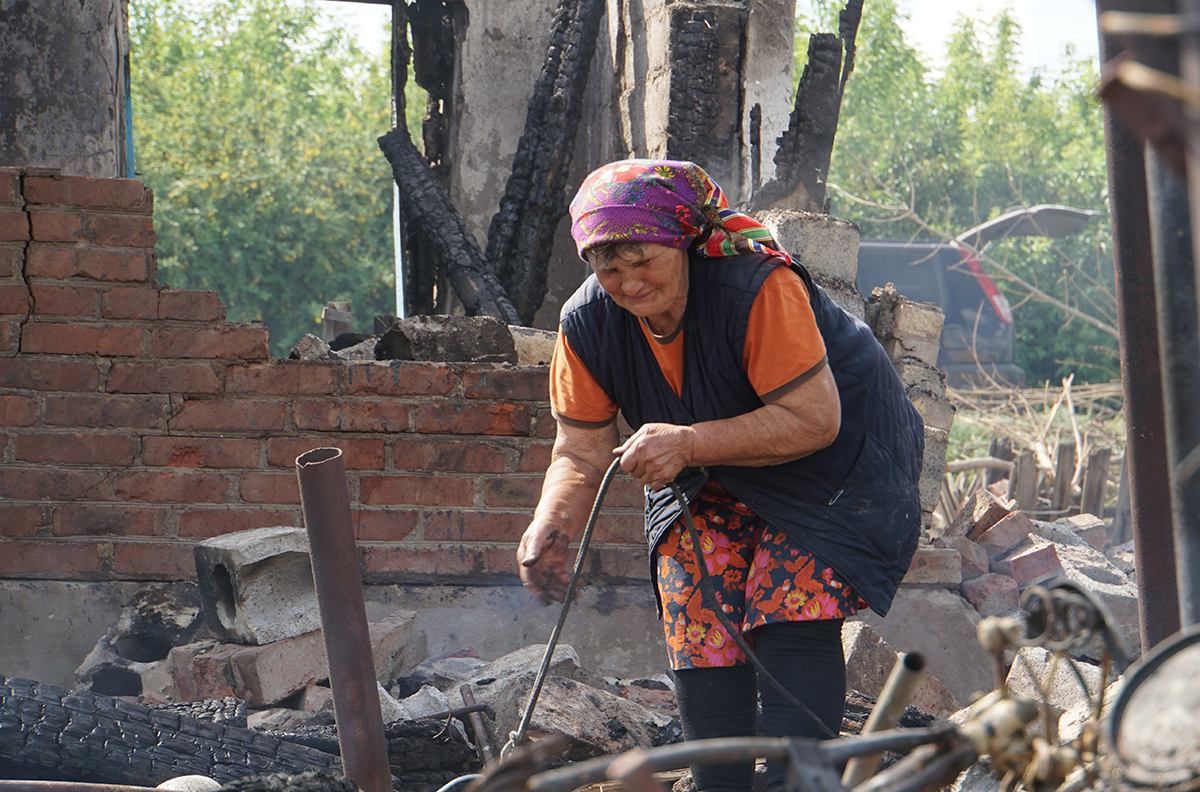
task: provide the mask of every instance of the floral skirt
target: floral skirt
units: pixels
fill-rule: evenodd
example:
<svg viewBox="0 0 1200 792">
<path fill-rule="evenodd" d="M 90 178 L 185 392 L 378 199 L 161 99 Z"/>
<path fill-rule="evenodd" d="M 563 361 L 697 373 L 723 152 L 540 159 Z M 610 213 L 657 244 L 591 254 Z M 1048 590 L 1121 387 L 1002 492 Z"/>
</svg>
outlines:
<svg viewBox="0 0 1200 792">
<path fill-rule="evenodd" d="M 855 591 L 828 566 L 795 544 L 784 532 L 775 530 L 714 481 L 709 481 L 690 505 L 708 575 L 712 579 L 723 611 L 732 625 L 739 625 L 748 644 L 753 647 L 753 628 L 779 622 L 842 619 L 856 614 L 861 604 Z M 666 533 L 656 548 L 656 574 L 671 669 L 725 667 L 747 663 L 747 658 L 703 600 L 698 567 L 687 527 L 681 517 Z"/>
</svg>

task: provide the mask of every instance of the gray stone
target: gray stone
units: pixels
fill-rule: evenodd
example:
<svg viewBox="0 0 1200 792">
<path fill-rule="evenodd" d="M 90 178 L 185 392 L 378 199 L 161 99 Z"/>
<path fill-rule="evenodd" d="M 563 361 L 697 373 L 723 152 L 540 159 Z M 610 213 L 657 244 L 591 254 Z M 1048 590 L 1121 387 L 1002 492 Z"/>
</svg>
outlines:
<svg viewBox="0 0 1200 792">
<path fill-rule="evenodd" d="M 1032 520 L 1031 534 L 1041 537 L 1058 545 L 1073 546 L 1082 546 L 1088 543 L 1073 530 L 1061 523 L 1036 520 Z"/>
<path fill-rule="evenodd" d="M 573 761 L 620 752 L 636 747 L 652 747 L 679 738 L 678 723 L 672 719 L 608 692 L 569 678 L 550 675 L 545 681 L 530 723 L 529 735 L 533 740 L 554 733 L 565 735 L 570 742 L 564 759 Z M 534 680 L 534 672 L 527 672 L 475 688 L 477 701 L 493 706 L 496 713 L 495 731 L 497 735 L 507 735 L 518 727 Z"/>
<path fill-rule="evenodd" d="M 534 366 L 549 365 L 557 339 L 557 332 L 528 327 L 509 325 L 508 329 L 512 337 L 517 357 L 517 366 Z"/>
<path fill-rule="evenodd" d="M 847 687 L 875 698 L 879 696 L 895 664 L 898 654 L 870 625 L 860 621 L 852 621 L 845 623 L 842 634 L 842 642 L 846 660 Z M 927 670 L 922 675 L 909 703 L 920 711 L 937 716 L 944 716 L 957 710 L 959 706 L 954 697 L 936 677 Z"/>
<path fill-rule="evenodd" d="M 948 787 L 949 792 L 1000 792 L 1003 785 L 1003 779 L 994 771 L 986 760 L 982 760 L 973 764 L 961 773 L 952 785 Z"/>
<path fill-rule="evenodd" d="M 308 549 L 307 536 L 303 528 L 278 526 L 231 533 L 200 542 L 194 548 L 202 601 L 209 627 L 217 637 L 231 642 L 259 645 L 307 633 L 321 627 Z"/>
<path fill-rule="evenodd" d="M 535 644 L 516 650 L 493 661 L 478 671 L 471 680 L 472 684 L 478 686 L 492 684 L 491 680 L 507 680 L 525 673 L 536 672 L 540 667 L 546 648 L 545 644 Z M 603 681 L 583 669 L 576 651 L 569 645 L 558 642 L 551 659 L 547 674 L 603 685 Z"/>
<path fill-rule="evenodd" d="M 1091 703 L 1081 700 L 1065 711 L 1060 717 L 1058 727 L 1060 740 L 1069 741 L 1077 739 L 1081 733 L 1085 724 L 1094 718 L 1094 701 Z M 1109 683 L 1104 693 L 1103 704 L 1100 715 L 1101 722 L 1108 715 L 1124 683 L 1124 679 L 1118 679 Z"/>
<path fill-rule="evenodd" d="M 1133 579 L 1135 578 L 1136 569 L 1134 549 L 1133 541 L 1131 540 L 1120 545 L 1105 549 L 1105 557 L 1118 569 Z"/>
<path fill-rule="evenodd" d="M 901 651 L 919 651 L 925 656 L 929 672 L 937 676 L 957 701 L 968 701 L 974 693 L 991 689 L 994 682 L 991 657 L 980 646 L 976 637 L 976 626 L 980 618 L 975 610 L 956 594 L 942 589 L 921 589 L 904 587 L 899 590 L 886 619 L 872 612 L 862 613 L 858 618 L 869 624 L 892 646 Z"/>
<path fill-rule="evenodd" d="M 269 708 L 250 713 L 247 718 L 247 724 L 249 728 L 258 730 L 290 732 L 321 720 L 321 716 L 316 713 L 305 712 L 286 708 Z"/>
<path fill-rule="evenodd" d="M 288 358 L 293 360 L 310 361 L 336 359 L 337 355 L 332 351 L 327 343 L 316 335 L 306 334 L 293 346 L 289 353 Z"/>
<path fill-rule="evenodd" d="M 389 684 L 398 677 L 409 672 L 417 666 L 426 655 L 427 647 L 424 633 L 418 622 L 417 614 L 413 611 L 398 611 L 381 621 L 369 622 L 368 629 L 373 661 L 377 679 L 385 684 Z"/>
<path fill-rule="evenodd" d="M 155 788 L 174 792 L 213 792 L 222 787 L 221 783 L 207 776 L 193 774 L 175 777 L 158 784 Z"/>
<path fill-rule="evenodd" d="M 1023 647 L 1017 652 L 1006 680 L 1007 687 L 1014 693 L 1037 701 L 1044 701 L 1061 710 L 1069 710 L 1081 703 L 1086 703 L 1089 697 L 1095 698 L 1101 691 L 1102 673 L 1100 667 L 1062 657 L 1055 659 L 1049 650 L 1038 647 Z M 1086 684 L 1086 691 L 1068 665 L 1072 661 Z"/>
<path fill-rule="evenodd" d="M 376 337 L 371 337 L 351 346 L 334 351 L 334 355 L 342 360 L 355 361 L 371 361 L 375 360 L 375 351 L 378 341 Z"/>
<path fill-rule="evenodd" d="M 417 316 L 398 320 L 380 339 L 375 354 L 378 359 L 391 359 L 447 362 L 460 361 L 516 363 L 518 359 L 513 338 L 506 324 L 500 320 L 489 316 Z"/>
</svg>

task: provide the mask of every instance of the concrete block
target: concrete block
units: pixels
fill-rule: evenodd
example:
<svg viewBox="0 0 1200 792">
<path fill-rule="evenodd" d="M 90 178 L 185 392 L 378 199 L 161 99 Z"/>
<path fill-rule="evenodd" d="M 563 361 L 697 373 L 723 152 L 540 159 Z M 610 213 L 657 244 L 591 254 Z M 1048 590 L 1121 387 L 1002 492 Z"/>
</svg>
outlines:
<svg viewBox="0 0 1200 792">
<path fill-rule="evenodd" d="M 999 520 L 989 528 L 981 533 L 975 541 L 987 551 L 989 557 L 997 557 L 1003 555 L 1027 539 L 1034 529 L 1033 521 L 1022 512 L 1016 511 L 1008 514 Z"/>
<path fill-rule="evenodd" d="M 427 657 L 427 645 L 424 632 L 419 626 L 417 614 L 412 611 L 397 611 L 384 620 L 368 624 L 372 655 L 377 680 L 386 685 L 417 667 Z"/>
<path fill-rule="evenodd" d="M 755 213 L 756 217 L 795 258 L 816 277 L 823 276 L 850 283 L 856 283 L 859 230 L 853 223 L 826 214 L 784 209 L 770 209 Z"/>
<path fill-rule="evenodd" d="M 891 334 L 895 337 L 911 342 L 919 340 L 931 340 L 939 343 L 945 315 L 939 307 L 931 303 L 915 302 L 906 300 L 897 304 L 892 311 Z"/>
<path fill-rule="evenodd" d="M 931 365 L 936 365 L 940 348 L 940 339 L 918 338 L 906 338 L 898 336 L 892 336 L 884 341 L 882 345 L 889 356 L 893 361 L 903 357 L 914 357 Z"/>
<path fill-rule="evenodd" d="M 305 634 L 321 627 L 308 549 L 307 536 L 303 528 L 279 526 L 236 532 L 200 542 L 195 547 L 195 557 L 203 607 L 210 628 L 219 639 L 236 643 L 260 645 Z"/>
<path fill-rule="evenodd" d="M 976 626 L 980 619 L 978 613 L 957 594 L 942 589 L 901 587 L 886 618 L 882 618 L 872 612 L 860 614 L 855 620 L 869 624 L 892 646 L 901 651 L 919 651 L 926 657 L 928 671 L 938 678 L 959 702 L 969 700 L 973 693 L 990 690 L 993 684 L 991 658 L 979 645 L 976 635 Z"/>
<path fill-rule="evenodd" d="M 988 573 L 989 569 L 989 558 L 986 550 L 975 542 L 968 539 L 964 536 L 943 536 L 934 542 L 935 546 L 953 549 L 960 554 L 960 567 L 962 580 L 966 581 Z"/>
<path fill-rule="evenodd" d="M 276 704 L 291 695 L 328 676 L 323 634 L 319 629 L 308 633 L 259 646 L 236 648 L 231 660 L 238 697 L 244 699 L 250 706 L 261 707 Z"/>
<path fill-rule="evenodd" d="M 956 408 L 942 395 L 917 387 L 908 389 L 907 394 L 910 400 L 921 416 L 926 426 L 949 431 L 956 413 Z"/>
<path fill-rule="evenodd" d="M 915 357 L 903 357 L 892 362 L 906 390 L 919 389 L 934 394 L 940 394 L 944 395 L 946 386 L 946 374 L 935 366 Z"/>
<path fill-rule="evenodd" d="M 989 573 L 962 583 L 963 597 L 971 603 L 982 616 L 1007 615 L 1019 610 L 1019 588 L 1016 580 L 1006 575 L 995 573 Z"/>
<path fill-rule="evenodd" d="M 877 698 L 895 664 L 898 652 L 883 639 L 874 628 L 864 622 L 852 621 L 844 625 L 842 636 L 843 650 L 846 658 L 847 687 Z M 958 703 L 941 682 L 926 669 L 914 692 L 910 704 L 923 712 L 937 716 L 943 716 L 958 709 Z"/>
<path fill-rule="evenodd" d="M 945 468 L 945 460 L 948 443 L 948 432 L 934 427 L 926 426 L 924 431 L 925 437 L 925 445 L 922 469 L 919 481 L 919 494 L 922 511 L 932 511 L 938 500 Z"/>
<path fill-rule="evenodd" d="M 937 585 L 957 588 L 962 581 L 961 557 L 957 550 L 926 546 L 918 547 L 902 583 L 906 585 L 917 584 Z"/>
</svg>

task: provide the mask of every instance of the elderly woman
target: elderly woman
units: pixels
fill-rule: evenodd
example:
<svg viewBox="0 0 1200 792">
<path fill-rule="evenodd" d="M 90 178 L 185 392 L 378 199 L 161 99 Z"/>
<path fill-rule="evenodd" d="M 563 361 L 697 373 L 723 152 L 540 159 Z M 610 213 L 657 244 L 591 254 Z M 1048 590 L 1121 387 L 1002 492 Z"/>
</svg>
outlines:
<svg viewBox="0 0 1200 792">
<path fill-rule="evenodd" d="M 844 709 L 845 667 L 841 643 L 841 623 L 864 605 L 884 615 L 916 548 L 920 517 L 917 489 L 924 430 L 887 356 L 868 328 L 834 304 L 761 224 L 729 208 L 721 190 L 699 166 L 688 162 L 629 160 L 603 166 L 588 177 L 570 206 L 573 240 L 593 273 L 564 306 L 549 384 L 558 433 L 538 506 L 517 550 L 522 581 L 545 600 L 560 599 L 565 591 L 567 545 L 582 528 L 604 472 L 614 458 L 646 487 L 646 531 L 655 590 L 687 739 L 753 735 L 826 737 L 836 735 Z M 700 792 L 751 789 L 751 764 L 692 768 Z M 791 696 L 760 680 L 724 624 L 735 624 L 763 667 Z M 696 549 L 668 483 L 683 491 L 700 540 Z M 784 787 L 783 768 L 768 768 L 769 788 Z M 615 418 L 619 411 L 634 432 L 621 443 Z M 703 577 L 715 584 L 718 603 L 702 594 Z"/>
</svg>

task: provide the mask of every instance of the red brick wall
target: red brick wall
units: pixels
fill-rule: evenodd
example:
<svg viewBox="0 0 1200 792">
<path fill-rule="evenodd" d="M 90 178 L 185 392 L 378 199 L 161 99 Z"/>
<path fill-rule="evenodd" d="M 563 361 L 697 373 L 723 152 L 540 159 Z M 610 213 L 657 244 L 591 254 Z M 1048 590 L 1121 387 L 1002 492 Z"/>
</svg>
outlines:
<svg viewBox="0 0 1200 792">
<path fill-rule="evenodd" d="M 269 359 L 266 329 L 258 325 L 225 323 L 223 306 L 214 292 L 171 290 L 156 283 L 151 194 L 137 181 L 80 178 L 0 169 L 0 578 L 95 580 L 179 579 L 193 577 L 192 543 L 222 533 L 272 525 L 302 525 L 294 458 L 307 449 L 332 445 L 344 449 L 356 532 L 368 581 L 504 582 L 513 580 L 515 547 L 537 497 L 555 428 L 545 402 L 546 370 L 486 364 L 300 362 Z M 648 570 L 641 538 L 639 489 L 626 477 L 613 485 L 589 569 L 599 579 L 642 578 Z"/>
</svg>

